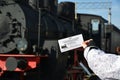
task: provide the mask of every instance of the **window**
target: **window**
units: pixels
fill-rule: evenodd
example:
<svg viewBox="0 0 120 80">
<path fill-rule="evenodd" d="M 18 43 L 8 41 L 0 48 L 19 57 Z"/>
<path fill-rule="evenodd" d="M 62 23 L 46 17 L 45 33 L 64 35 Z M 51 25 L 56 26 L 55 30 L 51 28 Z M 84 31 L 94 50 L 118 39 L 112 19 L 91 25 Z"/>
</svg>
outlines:
<svg viewBox="0 0 120 80">
<path fill-rule="evenodd" d="M 94 33 L 98 33 L 99 29 L 99 23 L 100 23 L 99 19 L 92 19 L 91 21 L 92 27 L 92 31 L 93 35 Z"/>
</svg>

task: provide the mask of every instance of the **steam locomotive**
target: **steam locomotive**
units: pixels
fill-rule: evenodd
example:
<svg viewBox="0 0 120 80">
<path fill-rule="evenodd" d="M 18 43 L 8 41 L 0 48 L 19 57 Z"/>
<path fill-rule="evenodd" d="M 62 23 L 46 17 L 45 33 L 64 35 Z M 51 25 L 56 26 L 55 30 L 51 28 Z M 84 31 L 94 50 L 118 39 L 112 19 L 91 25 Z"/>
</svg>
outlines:
<svg viewBox="0 0 120 80">
<path fill-rule="evenodd" d="M 54 80 L 55 80 L 60 76 L 61 76 L 59 79 L 63 78 L 65 68 L 65 64 L 66 60 L 64 63 L 62 62 L 58 64 L 57 59 L 59 56 L 60 51 L 59 50 L 57 40 L 61 38 L 67 37 L 75 34 L 73 26 L 72 20 L 68 18 L 66 19 L 58 16 L 57 11 L 57 7 L 58 5 L 57 0 L 51 0 L 53 1 L 47 0 L 1 0 L 0 3 L 0 46 L 1 60 L 1 64 L 4 64 L 0 66 L 1 70 L 1 74 L 4 71 L 1 78 L 5 78 L 12 80 L 16 79 L 20 79 L 20 77 L 15 77 L 16 73 L 12 72 L 15 71 L 28 71 L 27 74 L 31 73 L 27 70 L 38 67 L 37 70 L 33 70 L 32 72 L 38 72 L 35 74 L 38 74 L 36 78 L 35 76 L 34 79 L 38 78 L 39 74 L 41 74 L 42 77 L 40 79 L 44 76 L 43 80 L 45 80 L 46 76 L 48 75 L 47 79 Z M 42 65 L 44 65 L 43 67 L 36 63 L 38 62 L 37 58 L 42 56 L 38 56 L 40 55 L 44 55 L 46 54 L 50 56 L 46 59 L 41 60 Z M 39 73 L 38 69 L 41 68 L 46 68 L 41 71 L 41 72 L 45 72 L 43 73 Z M 62 73 L 56 74 L 54 74 L 58 71 Z M 69 12 L 68 11 L 69 17 L 74 18 L 70 16 Z M 28 80 L 33 79 L 28 77 L 26 79 L 30 78 Z M 75 12 L 72 12 L 72 16 L 73 14 Z M 34 62 L 34 64 L 32 63 L 30 62 Z M 56 75 L 56 77 L 52 77 L 55 76 Z M 33 58 L 32 60 L 30 59 Z"/>
<path fill-rule="evenodd" d="M 4 65 L 0 66 L 1 74 L 4 70 L 5 71 L 1 76 L 2 79 L 14 80 L 19 80 L 22 78 L 17 75 L 19 70 L 20 71 L 24 71 L 24 77 L 26 74 L 25 80 L 37 80 L 41 79 L 42 80 L 63 80 L 64 76 L 69 64 L 73 64 L 73 62 L 67 61 L 72 59 L 72 58 L 74 51 L 69 51 L 64 53 L 66 54 L 62 54 L 59 50 L 58 43 L 58 39 L 64 38 L 78 34 L 82 33 L 84 37 L 84 39 L 94 38 L 95 42 L 97 43 L 101 43 L 97 45 L 100 47 L 106 49 L 110 50 L 111 48 L 108 49 L 108 45 L 111 41 L 107 42 L 111 37 L 110 34 L 105 32 L 103 33 L 101 32 L 103 29 L 106 30 L 105 27 L 101 27 L 103 23 L 107 22 L 106 20 L 99 16 L 93 15 L 88 15 L 77 14 L 78 18 L 79 19 L 75 19 L 75 4 L 72 2 L 63 2 L 59 4 L 57 0 L 0 0 L 0 56 L 1 61 Z M 93 34 L 92 31 L 91 19 L 99 19 L 100 21 L 101 22 L 98 24 L 99 30 L 97 34 L 95 30 Z M 103 39 L 105 44 L 103 46 Z M 33 75 L 34 71 L 35 72 L 34 77 Z M 120 45 L 116 45 L 114 47 L 118 46 Z M 118 30 L 118 34 L 119 34 L 119 30 L 117 29 Z M 69 59 L 69 55 L 70 57 L 71 59 Z M 107 33 L 107 36 L 103 36 L 106 35 Z M 49 56 L 44 56 L 47 55 Z M 40 59 L 40 64 L 39 62 Z M 35 63 L 30 63 L 33 62 Z M 16 71 L 18 72 L 13 72 Z"/>
</svg>

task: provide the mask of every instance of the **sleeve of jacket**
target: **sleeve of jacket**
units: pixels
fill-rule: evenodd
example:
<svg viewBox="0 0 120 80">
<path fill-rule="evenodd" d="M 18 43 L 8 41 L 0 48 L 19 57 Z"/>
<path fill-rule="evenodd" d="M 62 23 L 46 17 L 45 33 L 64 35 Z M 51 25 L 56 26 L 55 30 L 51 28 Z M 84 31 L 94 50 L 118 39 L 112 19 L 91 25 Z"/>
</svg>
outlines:
<svg viewBox="0 0 120 80">
<path fill-rule="evenodd" d="M 86 47 L 84 51 L 84 56 L 87 61 L 89 66 L 94 73 L 99 76 L 102 80 L 107 79 L 120 79 L 120 56 L 113 54 L 106 53 L 98 48 L 93 46 L 88 46 L 90 47 Z"/>
</svg>

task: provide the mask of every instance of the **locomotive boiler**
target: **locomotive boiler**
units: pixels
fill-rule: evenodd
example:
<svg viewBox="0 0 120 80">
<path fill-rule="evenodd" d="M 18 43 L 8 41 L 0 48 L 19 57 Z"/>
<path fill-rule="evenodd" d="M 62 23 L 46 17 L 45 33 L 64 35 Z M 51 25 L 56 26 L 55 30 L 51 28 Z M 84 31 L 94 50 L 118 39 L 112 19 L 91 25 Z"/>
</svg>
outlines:
<svg viewBox="0 0 120 80">
<path fill-rule="evenodd" d="M 69 21 L 63 20 L 57 17 L 57 12 L 56 14 L 54 10 L 51 9 L 56 9 L 57 6 L 53 8 L 51 8 L 52 6 L 57 4 L 55 0 L 54 3 L 52 3 L 46 4 L 49 2 L 45 1 L 47 2 L 44 1 L 44 4 L 38 8 L 36 7 L 34 8 L 28 4 L 28 1 L 25 2 L 24 0 L 23 1 L 15 0 L 17 1 L 12 0 L 8 1 L 3 0 L 2 2 L 1 0 L 0 17 L 0 37 L 0 53 L 8 53 L 12 51 L 17 51 L 16 48 L 17 43 L 24 38 L 27 42 L 28 46 L 27 44 L 29 50 L 26 50 L 26 53 L 32 53 L 33 47 L 36 46 L 36 48 L 45 48 L 49 50 L 53 47 L 57 49 L 58 49 L 56 44 L 56 40 L 57 40 L 64 37 L 72 35 L 73 33 L 72 23 Z M 40 1 L 39 3 L 41 3 Z M 48 45 L 49 43 L 49 47 Z"/>
</svg>

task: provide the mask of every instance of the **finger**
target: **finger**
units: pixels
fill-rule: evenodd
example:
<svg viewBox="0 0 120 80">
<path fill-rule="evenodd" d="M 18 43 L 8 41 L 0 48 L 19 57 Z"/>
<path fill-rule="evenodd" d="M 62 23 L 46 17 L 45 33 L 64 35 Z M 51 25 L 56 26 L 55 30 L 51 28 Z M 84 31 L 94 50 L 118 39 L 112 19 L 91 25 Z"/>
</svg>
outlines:
<svg viewBox="0 0 120 80">
<path fill-rule="evenodd" d="M 90 40 L 85 41 L 85 43 L 88 43 L 94 40 L 92 39 L 88 39 Z"/>
</svg>

